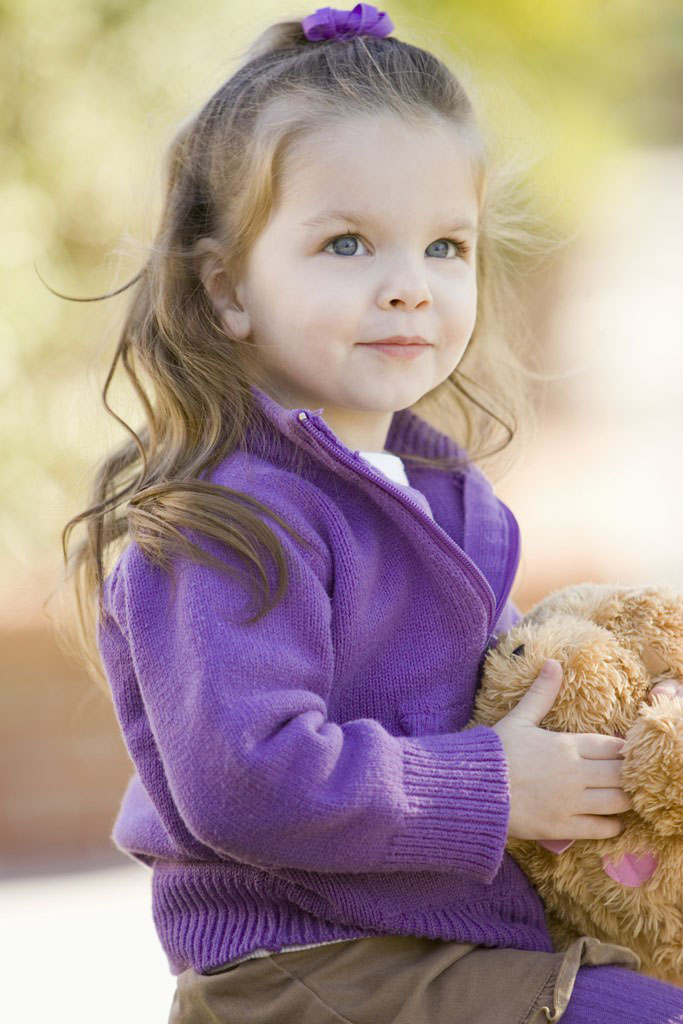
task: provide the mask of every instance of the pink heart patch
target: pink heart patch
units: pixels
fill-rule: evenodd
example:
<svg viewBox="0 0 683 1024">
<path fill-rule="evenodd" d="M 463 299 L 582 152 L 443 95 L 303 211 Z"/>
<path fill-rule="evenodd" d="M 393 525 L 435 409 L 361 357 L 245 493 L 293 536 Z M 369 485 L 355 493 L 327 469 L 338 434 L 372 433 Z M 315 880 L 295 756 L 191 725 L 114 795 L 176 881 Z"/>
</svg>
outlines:
<svg viewBox="0 0 683 1024">
<path fill-rule="evenodd" d="M 613 860 L 607 855 L 603 855 L 602 860 L 603 868 L 609 877 L 626 887 L 638 887 L 651 878 L 658 865 L 658 855 L 647 851 L 640 854 L 625 853 L 618 861 Z"/>
</svg>

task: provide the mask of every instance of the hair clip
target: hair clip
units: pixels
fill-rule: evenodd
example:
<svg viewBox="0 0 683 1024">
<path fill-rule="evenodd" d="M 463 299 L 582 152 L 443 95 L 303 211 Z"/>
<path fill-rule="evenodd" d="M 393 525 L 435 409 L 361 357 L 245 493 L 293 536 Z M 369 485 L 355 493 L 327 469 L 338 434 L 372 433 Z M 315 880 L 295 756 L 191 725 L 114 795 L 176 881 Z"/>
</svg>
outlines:
<svg viewBox="0 0 683 1024">
<path fill-rule="evenodd" d="M 386 13 L 369 4 L 360 3 L 349 11 L 328 7 L 317 9 L 315 13 L 304 18 L 301 23 L 306 38 L 313 41 L 327 39 L 350 38 L 363 35 L 385 37 L 394 30 L 394 25 Z"/>
</svg>

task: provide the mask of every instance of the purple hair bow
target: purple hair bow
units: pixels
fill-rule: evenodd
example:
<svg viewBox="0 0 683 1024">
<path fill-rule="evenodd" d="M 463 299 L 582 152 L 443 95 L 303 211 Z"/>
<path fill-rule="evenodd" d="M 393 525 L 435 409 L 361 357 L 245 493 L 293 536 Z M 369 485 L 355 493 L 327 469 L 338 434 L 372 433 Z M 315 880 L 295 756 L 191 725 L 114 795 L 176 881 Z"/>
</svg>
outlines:
<svg viewBox="0 0 683 1024">
<path fill-rule="evenodd" d="M 316 41 L 324 39 L 347 38 L 363 35 L 384 37 L 394 30 L 394 25 L 386 13 L 369 4 L 359 3 L 350 12 L 329 7 L 317 9 L 315 13 L 304 18 L 301 23 L 304 34 L 309 40 Z"/>
</svg>

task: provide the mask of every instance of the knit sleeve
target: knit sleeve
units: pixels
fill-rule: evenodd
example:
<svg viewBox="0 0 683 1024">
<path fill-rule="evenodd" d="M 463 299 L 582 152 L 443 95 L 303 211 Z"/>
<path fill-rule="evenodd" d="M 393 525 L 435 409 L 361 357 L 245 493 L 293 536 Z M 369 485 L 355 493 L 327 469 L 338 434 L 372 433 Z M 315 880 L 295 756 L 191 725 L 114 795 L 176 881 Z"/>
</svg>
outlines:
<svg viewBox="0 0 683 1024">
<path fill-rule="evenodd" d="M 364 718 L 337 723 L 328 719 L 327 702 L 333 680 L 332 608 L 320 557 L 302 556 L 300 548 L 279 525 L 274 527 L 288 555 L 289 581 L 286 597 L 258 623 L 243 626 L 245 587 L 228 575 L 184 557 L 175 557 L 177 588 L 174 601 L 169 577 L 132 542 L 121 557 L 108 590 L 110 619 L 99 635 L 100 648 L 129 752 L 169 834 L 182 846 L 183 830 L 217 855 L 254 865 L 327 872 L 460 871 L 489 884 L 503 859 L 509 810 L 507 766 L 499 736 L 483 725 L 458 733 L 406 737 L 391 735 L 376 719 Z M 203 548 L 230 561 L 225 547 L 202 539 Z M 113 632 L 127 646 L 129 670 Z"/>
</svg>

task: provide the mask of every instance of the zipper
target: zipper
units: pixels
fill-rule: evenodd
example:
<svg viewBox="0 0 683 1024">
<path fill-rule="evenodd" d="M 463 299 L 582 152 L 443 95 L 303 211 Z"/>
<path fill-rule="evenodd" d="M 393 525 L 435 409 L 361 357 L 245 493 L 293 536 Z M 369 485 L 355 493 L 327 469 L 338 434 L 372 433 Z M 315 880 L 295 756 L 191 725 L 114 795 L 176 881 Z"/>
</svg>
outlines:
<svg viewBox="0 0 683 1024">
<path fill-rule="evenodd" d="M 328 437 L 325 431 L 319 427 L 306 412 L 301 411 L 296 416 L 305 428 L 317 434 L 317 441 L 340 461 L 383 489 L 394 495 L 416 512 L 419 520 L 451 558 L 455 555 L 460 561 L 464 561 L 488 610 L 490 631 L 497 620 L 497 611 L 493 590 L 481 571 L 473 561 L 425 511 L 412 497 L 389 481 L 366 469 L 360 457 L 349 457 L 342 448 Z M 511 589 L 511 580 L 506 591 Z"/>
</svg>

